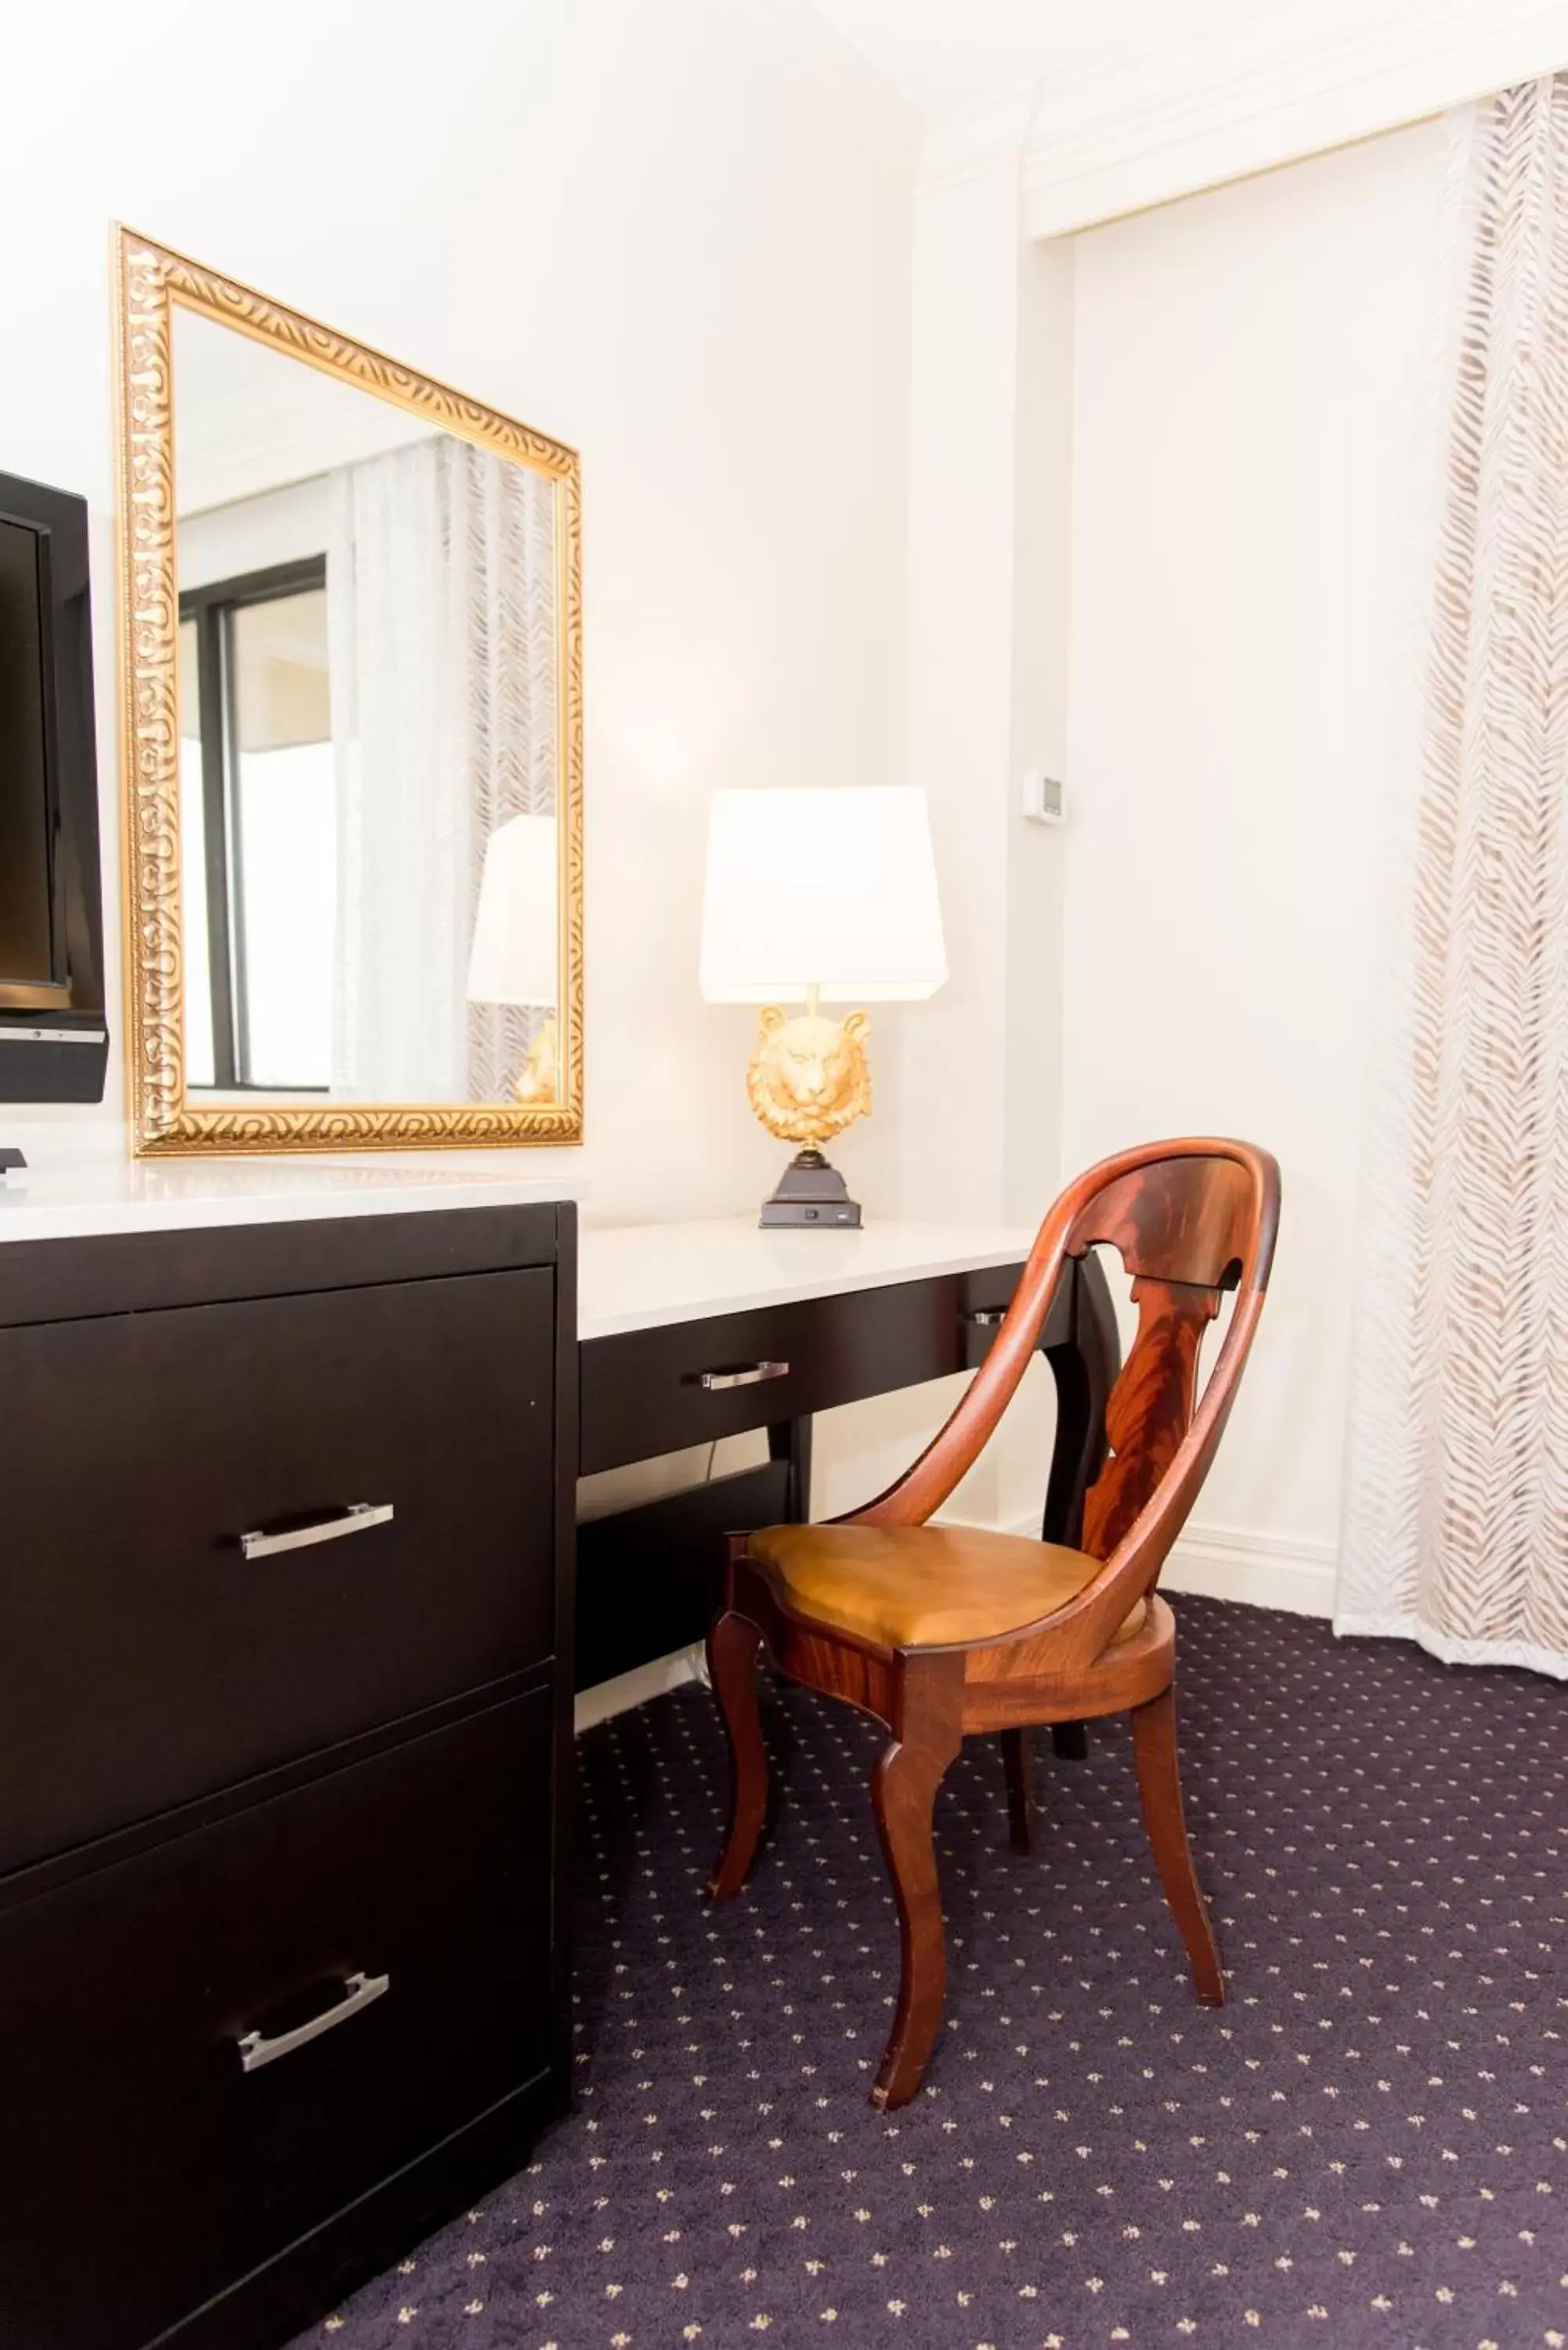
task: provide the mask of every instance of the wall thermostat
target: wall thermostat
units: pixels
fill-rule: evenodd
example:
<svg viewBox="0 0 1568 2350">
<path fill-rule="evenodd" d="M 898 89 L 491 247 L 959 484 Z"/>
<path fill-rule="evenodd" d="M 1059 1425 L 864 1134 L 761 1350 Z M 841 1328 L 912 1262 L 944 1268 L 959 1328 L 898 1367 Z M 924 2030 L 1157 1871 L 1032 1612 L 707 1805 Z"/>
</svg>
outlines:
<svg viewBox="0 0 1568 2350">
<path fill-rule="evenodd" d="M 1025 817 L 1034 822 L 1060 826 L 1064 820 L 1064 793 L 1062 782 L 1046 775 L 1042 769 L 1032 769 L 1025 772 L 1023 781 L 1022 809 Z"/>
</svg>

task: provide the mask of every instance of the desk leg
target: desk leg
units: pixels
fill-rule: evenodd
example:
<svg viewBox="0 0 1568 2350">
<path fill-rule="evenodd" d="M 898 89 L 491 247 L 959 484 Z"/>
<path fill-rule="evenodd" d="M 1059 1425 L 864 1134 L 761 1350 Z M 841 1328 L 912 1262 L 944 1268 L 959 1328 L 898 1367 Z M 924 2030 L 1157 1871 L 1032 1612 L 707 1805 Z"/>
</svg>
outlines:
<svg viewBox="0 0 1568 2350">
<path fill-rule="evenodd" d="M 1106 1453 L 1106 1407 L 1121 1364 L 1120 1339 L 1110 1289 L 1097 1256 L 1091 1253 L 1075 1266 L 1074 1340 L 1069 1347 L 1048 1350 L 1058 1395 L 1058 1427 L 1045 1508 L 1043 1539 L 1075 1545 L 1081 1541 L 1085 1496 L 1103 1469 Z M 1088 1754 L 1086 1724 L 1069 1721 L 1053 1726 L 1053 1748 L 1060 1758 L 1082 1760 Z"/>
<path fill-rule="evenodd" d="M 1108 1396 L 1121 1366 L 1119 1335 L 1108 1285 L 1099 1263 L 1092 1254 L 1074 1266 L 1075 1296 L 1071 1339 L 1044 1350 L 1054 1378 L 1057 1396 L 1057 1428 L 1043 1523 L 1043 1540 L 1075 1546 L 1081 1541 L 1085 1499 L 1104 1466 L 1106 1451 L 1105 1416 Z"/>
<path fill-rule="evenodd" d="M 1042 1539 L 1075 1547 L 1081 1539 L 1085 1497 L 1099 1474 L 1106 1457 L 1105 1407 L 1121 1364 L 1119 1336 L 1108 1284 L 1097 1259 L 1092 1253 L 1069 1270 L 1075 1291 L 1070 1338 L 1044 1350 L 1057 1387 L 1057 1425 L 1042 1531 Z M 1022 1729 L 1002 1733 L 1012 1848 L 1025 1853 L 1033 1848 L 1032 1731 Z M 1086 1724 L 1077 1721 L 1053 1724 L 1053 1747 L 1059 1759 L 1084 1760 L 1088 1752 Z"/>
<path fill-rule="evenodd" d="M 788 1464 L 786 1517 L 787 1523 L 807 1523 L 810 1516 L 813 1421 L 809 1416 L 768 1425 L 769 1459 Z"/>
</svg>

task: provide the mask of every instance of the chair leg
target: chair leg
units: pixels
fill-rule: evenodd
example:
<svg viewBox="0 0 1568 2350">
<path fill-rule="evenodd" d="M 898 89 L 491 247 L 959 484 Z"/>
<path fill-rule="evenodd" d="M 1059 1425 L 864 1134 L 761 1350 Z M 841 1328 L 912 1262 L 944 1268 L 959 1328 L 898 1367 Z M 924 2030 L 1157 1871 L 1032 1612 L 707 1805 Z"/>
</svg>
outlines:
<svg viewBox="0 0 1568 2350">
<path fill-rule="evenodd" d="M 1226 1995 L 1220 1955 L 1205 1900 L 1198 1881 L 1184 1824 L 1176 1740 L 1174 1689 L 1168 1687 L 1159 1696 L 1131 1711 L 1131 1719 L 1137 1773 L 1147 1831 L 1167 1899 L 1187 1950 L 1199 2001 L 1207 2005 L 1221 2005 Z"/>
<path fill-rule="evenodd" d="M 1087 1724 L 1081 1721 L 1058 1722 L 1053 1725 L 1052 1733 L 1054 1752 L 1058 1759 L 1080 1761 L 1086 1760 L 1089 1752 Z"/>
<path fill-rule="evenodd" d="M 1023 1727 L 1002 1731 L 1001 1741 L 1007 1793 L 1011 1845 L 1015 1853 L 1029 1854 L 1034 1849 L 1034 1805 L 1032 1783 L 1033 1742 L 1030 1729 Z"/>
<path fill-rule="evenodd" d="M 872 1796 L 883 1849 L 901 1919 L 901 1977 L 895 2022 L 870 2102 L 885 2111 L 905 2105 L 917 2092 L 938 2031 L 945 1995 L 945 1955 L 942 1914 L 935 1862 L 932 1818 L 935 1797 L 946 1770 L 962 1742 L 956 1732 L 917 1733 L 885 1748 L 873 1772 Z"/>
<path fill-rule="evenodd" d="M 724 1845 L 709 1886 L 710 1898 L 719 1901 L 741 1890 L 753 1857 L 765 1816 L 768 1774 L 757 1702 L 755 1664 L 762 1636 L 759 1627 L 737 1613 L 726 1612 L 718 1617 L 709 1633 L 706 1648 L 711 1682 L 723 1719 L 732 1763 L 730 1818 Z"/>
</svg>

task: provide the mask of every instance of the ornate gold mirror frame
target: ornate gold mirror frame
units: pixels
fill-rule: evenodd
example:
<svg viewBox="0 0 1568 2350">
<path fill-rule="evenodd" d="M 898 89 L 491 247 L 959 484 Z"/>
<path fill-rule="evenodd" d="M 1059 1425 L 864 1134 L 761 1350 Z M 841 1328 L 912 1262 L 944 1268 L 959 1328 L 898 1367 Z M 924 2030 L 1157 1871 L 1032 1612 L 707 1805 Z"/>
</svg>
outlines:
<svg viewBox="0 0 1568 2350">
<path fill-rule="evenodd" d="M 116 234 L 120 485 L 121 698 L 128 1063 L 134 1148 L 140 1156 L 576 1144 L 582 1139 L 583 1055 L 582 687 L 579 464 L 572 450 L 122 227 Z M 558 654 L 557 820 L 560 860 L 558 1100 L 513 1104 L 234 1104 L 192 1107 L 186 1093 L 182 933 L 172 315 L 178 304 L 551 479 L 556 484 Z"/>
</svg>

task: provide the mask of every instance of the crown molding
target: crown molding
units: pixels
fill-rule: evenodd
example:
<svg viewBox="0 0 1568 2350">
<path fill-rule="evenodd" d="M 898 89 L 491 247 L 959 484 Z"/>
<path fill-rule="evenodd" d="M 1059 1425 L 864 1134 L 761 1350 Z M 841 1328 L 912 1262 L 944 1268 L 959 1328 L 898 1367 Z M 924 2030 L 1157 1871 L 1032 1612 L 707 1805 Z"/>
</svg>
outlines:
<svg viewBox="0 0 1568 2350">
<path fill-rule="evenodd" d="M 1034 84 L 1019 85 L 928 122 L 921 152 L 917 191 L 924 197 L 1002 170 L 1021 168 L 1027 152 L 1038 101 Z"/>
<path fill-rule="evenodd" d="M 1362 0 L 1259 0 L 1223 23 L 1147 47 L 1067 78 L 1018 87 L 928 124 L 918 187 L 925 196 L 999 168 L 1019 169 L 1023 232 L 1031 240 L 1062 234 L 1435 115 L 1505 86 L 1568 67 L 1568 10 L 1560 0 L 1386 0 L 1374 16 Z"/>
</svg>

